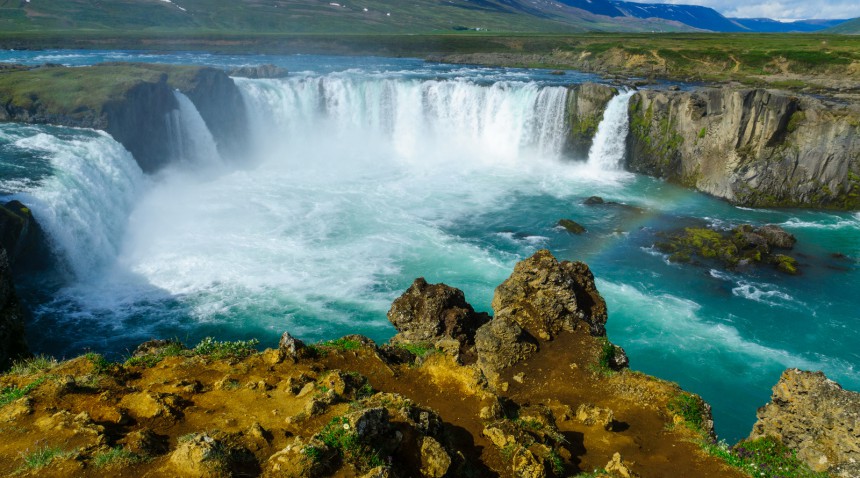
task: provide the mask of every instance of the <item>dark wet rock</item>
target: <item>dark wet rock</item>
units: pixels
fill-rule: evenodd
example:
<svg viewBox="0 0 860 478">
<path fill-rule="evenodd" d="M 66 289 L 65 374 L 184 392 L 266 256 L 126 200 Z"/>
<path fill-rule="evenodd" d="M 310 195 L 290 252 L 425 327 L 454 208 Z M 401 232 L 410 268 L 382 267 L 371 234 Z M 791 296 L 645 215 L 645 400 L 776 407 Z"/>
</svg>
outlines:
<svg viewBox="0 0 860 478">
<path fill-rule="evenodd" d="M 557 224 L 559 226 L 565 229 L 567 232 L 578 235 L 585 233 L 587 231 L 585 227 L 578 223 L 572 220 L 568 219 L 560 219 Z"/>
<path fill-rule="evenodd" d="M 757 421 L 749 438 L 754 439 L 771 436 L 776 438 L 789 448 L 796 451 L 798 458 L 804 461 L 815 471 L 829 471 L 833 476 L 860 477 L 860 435 L 857 430 L 860 417 L 860 393 L 843 390 L 839 384 L 830 380 L 821 372 L 811 372 L 794 369 L 784 371 L 778 383 L 774 386 L 771 401 L 757 411 Z"/>
<path fill-rule="evenodd" d="M 591 196 L 584 200 L 582 204 L 589 205 L 597 205 L 604 204 L 605 202 L 603 198 L 599 196 Z"/>
<path fill-rule="evenodd" d="M 438 348 L 467 360 L 474 355 L 473 349 L 476 330 L 490 319 L 486 313 L 477 313 L 466 301 L 462 291 L 444 284 L 429 284 L 422 277 L 415 280 L 408 290 L 394 301 L 388 313 L 388 319 L 399 332 L 391 341 L 394 344 L 422 344 Z"/>
<path fill-rule="evenodd" d="M 13 200 L 0 207 L 0 246 L 6 250 L 8 259 L 13 268 L 17 272 L 25 272 L 45 270 L 53 265 L 52 254 L 45 234 L 28 207 L 17 200 Z"/>
<path fill-rule="evenodd" d="M 770 247 L 777 248 L 789 249 L 793 248 L 796 242 L 796 238 L 782 228 L 776 225 L 766 225 L 756 229 L 755 233 L 765 238 L 767 243 Z"/>
<path fill-rule="evenodd" d="M 288 76 L 288 70 L 284 68 L 271 64 L 263 64 L 265 65 L 251 66 L 246 66 L 233 68 L 228 71 L 228 75 L 234 77 L 241 77 L 255 79 L 274 79 L 283 78 Z"/>
<path fill-rule="evenodd" d="M 0 371 L 5 370 L 15 360 L 29 356 L 30 354 L 25 337 L 25 312 L 18 299 L 15 289 L 5 249 L 0 248 Z"/>
<path fill-rule="evenodd" d="M 550 72 L 551 75 L 562 76 L 566 74 L 566 72 L 562 70 L 554 70 Z"/>
</svg>

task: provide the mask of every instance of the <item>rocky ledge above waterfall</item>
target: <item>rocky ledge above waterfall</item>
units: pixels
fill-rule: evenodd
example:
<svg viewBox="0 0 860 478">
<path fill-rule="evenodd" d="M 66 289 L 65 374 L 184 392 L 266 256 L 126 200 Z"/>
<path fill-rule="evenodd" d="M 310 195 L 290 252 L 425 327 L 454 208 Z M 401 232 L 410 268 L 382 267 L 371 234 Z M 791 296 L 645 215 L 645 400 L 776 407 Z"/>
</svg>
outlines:
<svg viewBox="0 0 860 478">
<path fill-rule="evenodd" d="M 214 137 L 222 155 L 242 151 L 246 138 L 245 107 L 238 89 L 226 73 L 218 69 L 194 66 L 122 63 L 104 63 L 94 66 L 70 68 L 54 65 L 0 71 L 0 121 L 14 121 L 100 129 L 106 131 L 130 151 L 144 171 L 152 172 L 165 165 L 171 158 L 170 150 L 171 132 L 167 119 L 169 113 L 180 108 L 173 91 L 180 91 L 191 99 Z"/>
</svg>

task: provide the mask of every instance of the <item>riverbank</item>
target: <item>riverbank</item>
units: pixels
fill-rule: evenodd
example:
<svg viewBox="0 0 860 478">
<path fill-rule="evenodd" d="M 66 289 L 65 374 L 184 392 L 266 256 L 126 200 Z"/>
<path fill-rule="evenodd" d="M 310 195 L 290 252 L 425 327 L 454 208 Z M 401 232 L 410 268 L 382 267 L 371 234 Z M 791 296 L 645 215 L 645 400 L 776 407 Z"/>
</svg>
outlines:
<svg viewBox="0 0 860 478">
<path fill-rule="evenodd" d="M 714 442 L 709 405 L 675 385 L 628 369 L 625 353 L 605 337 L 606 308 L 586 264 L 557 261 L 544 250 L 517 265 L 512 275 L 495 291 L 493 318 L 474 312 L 459 290 L 418 280 L 393 304 L 388 316 L 400 333 L 382 347 L 359 335 L 307 346 L 285 333 L 278 348 L 257 352 L 253 342 L 220 342 L 207 339 L 190 350 L 170 340 L 144 343 L 124 363 L 112 363 L 93 353 L 60 363 L 44 357 L 20 363 L 1 378 L 0 419 L 4 437 L 0 450 L 2 472 L 24 476 L 108 476 L 174 474 L 181 476 L 478 476 L 659 476 L 742 477 L 754 467 L 758 476 L 817 476 L 805 464 L 783 456 L 785 448 L 770 436 L 741 444 L 747 455 Z M 841 465 L 844 458 L 830 452 L 829 466 Z"/>
<path fill-rule="evenodd" d="M 126 49 L 152 51 L 204 51 L 221 53 L 366 55 L 427 58 L 436 61 L 498 66 L 568 69 L 604 74 L 711 83 L 737 82 L 747 86 L 770 87 L 857 99 L 860 72 L 860 37 L 847 35 L 797 34 L 716 34 L 698 33 L 642 34 L 585 33 L 576 35 L 516 34 L 365 35 L 213 34 L 153 33 L 77 32 L 0 33 L 0 48 L 25 49 L 73 48 L 90 49 Z"/>
</svg>

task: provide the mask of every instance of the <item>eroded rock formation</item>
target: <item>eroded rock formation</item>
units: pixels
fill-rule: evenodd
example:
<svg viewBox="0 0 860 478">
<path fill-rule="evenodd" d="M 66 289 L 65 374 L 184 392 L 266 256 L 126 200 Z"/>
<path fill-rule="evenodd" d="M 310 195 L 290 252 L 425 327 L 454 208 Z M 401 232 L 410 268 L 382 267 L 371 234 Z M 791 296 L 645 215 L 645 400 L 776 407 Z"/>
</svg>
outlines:
<svg viewBox="0 0 860 478">
<path fill-rule="evenodd" d="M 827 471 L 836 476 L 845 477 L 860 477 L 860 393 L 843 390 L 838 384 L 830 380 L 821 372 L 811 372 L 794 369 L 784 371 L 778 383 L 774 386 L 771 402 L 759 409 L 757 414 L 758 418 L 749 439 L 772 436 L 778 439 L 791 449 L 796 451 L 798 457 L 816 471 Z"/>
</svg>

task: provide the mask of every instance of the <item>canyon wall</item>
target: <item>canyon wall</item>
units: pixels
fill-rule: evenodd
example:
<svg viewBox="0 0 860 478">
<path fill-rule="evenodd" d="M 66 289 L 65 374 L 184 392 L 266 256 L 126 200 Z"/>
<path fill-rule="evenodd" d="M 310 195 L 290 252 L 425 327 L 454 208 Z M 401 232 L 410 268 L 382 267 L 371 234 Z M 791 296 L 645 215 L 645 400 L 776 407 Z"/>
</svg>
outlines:
<svg viewBox="0 0 860 478">
<path fill-rule="evenodd" d="M 726 199 L 735 204 L 756 207 L 801 207 L 857 209 L 860 205 L 860 112 L 850 106 L 830 103 L 808 96 L 800 97 L 777 91 L 725 87 L 684 91 L 641 90 L 630 99 L 630 128 L 628 138 L 627 166 L 632 171 L 666 179 Z"/>
</svg>

